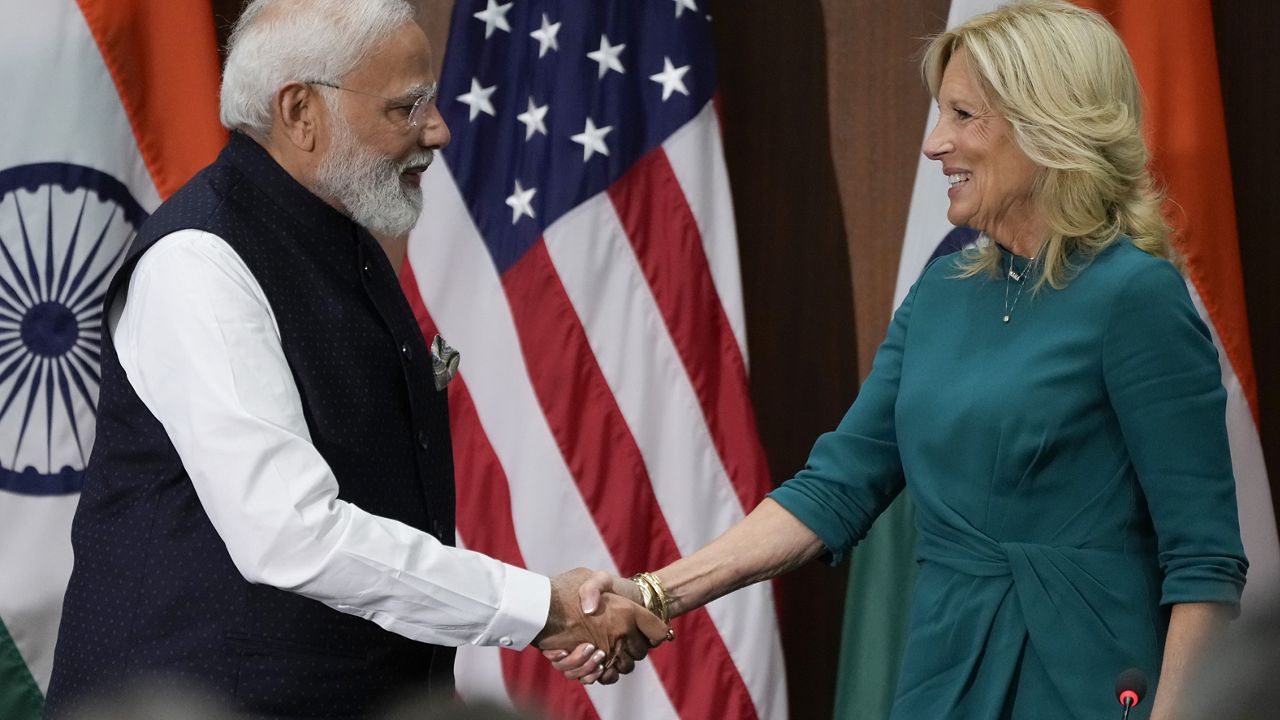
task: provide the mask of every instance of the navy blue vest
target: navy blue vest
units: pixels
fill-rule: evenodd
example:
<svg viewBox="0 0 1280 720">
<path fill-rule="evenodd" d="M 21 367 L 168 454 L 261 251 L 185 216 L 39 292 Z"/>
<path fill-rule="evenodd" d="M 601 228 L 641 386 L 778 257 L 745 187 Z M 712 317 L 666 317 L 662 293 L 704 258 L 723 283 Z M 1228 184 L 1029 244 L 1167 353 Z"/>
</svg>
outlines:
<svg viewBox="0 0 1280 720">
<path fill-rule="evenodd" d="M 244 581 L 213 528 L 164 429 L 133 391 L 106 337 L 95 442 L 72 532 L 75 563 L 66 597 L 47 704 L 48 715 L 56 715 L 89 691 L 108 689 L 142 672 L 184 676 L 227 693 L 241 712 L 270 717 L 357 718 L 392 693 L 429 684 L 433 690 L 452 690 L 453 650 L 414 642 L 300 595 Z M 454 492 L 446 393 L 435 391 L 429 352 L 388 259 L 371 236 L 296 182 L 255 141 L 236 133 L 216 161 L 187 183 L 145 223 L 107 294 L 107 305 L 126 284 L 139 257 L 157 240 L 178 229 L 202 228 L 226 240 L 260 283 L 275 315 L 286 357 L 299 390 L 312 440 L 339 480 L 341 498 L 375 514 L 396 519 L 453 544 Z"/>
</svg>

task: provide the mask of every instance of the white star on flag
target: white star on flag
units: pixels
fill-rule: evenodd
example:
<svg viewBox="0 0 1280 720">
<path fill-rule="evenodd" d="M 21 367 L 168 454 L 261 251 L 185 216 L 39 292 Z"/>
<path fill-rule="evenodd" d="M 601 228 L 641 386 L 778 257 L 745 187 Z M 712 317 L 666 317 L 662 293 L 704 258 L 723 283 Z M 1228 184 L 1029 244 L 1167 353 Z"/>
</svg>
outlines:
<svg viewBox="0 0 1280 720">
<path fill-rule="evenodd" d="M 536 133 L 547 134 L 547 130 L 544 119 L 548 112 L 549 106 L 547 105 L 537 106 L 531 96 L 528 100 L 527 111 L 517 115 L 517 119 L 526 126 L 526 142 Z"/>
<path fill-rule="evenodd" d="M 496 84 L 488 88 L 483 88 L 476 78 L 472 78 L 470 91 L 457 97 L 458 101 L 469 106 L 469 120 L 474 120 L 482 112 L 495 117 L 495 109 L 489 98 L 496 90 Z"/>
<path fill-rule="evenodd" d="M 514 185 L 514 190 L 512 194 L 506 198 L 506 205 L 512 208 L 512 225 L 516 224 L 521 217 L 526 215 L 531 218 L 535 218 L 535 214 L 531 204 L 532 199 L 537 191 L 535 188 L 524 189 L 517 178 Z"/>
<path fill-rule="evenodd" d="M 557 35 L 561 27 L 561 23 L 550 24 L 547 14 L 543 13 L 541 27 L 537 30 L 531 32 L 530 36 L 539 41 L 539 58 L 543 57 L 549 49 L 559 51 Z"/>
<path fill-rule="evenodd" d="M 484 10 L 474 13 L 473 17 L 485 23 L 485 38 L 488 39 L 493 33 L 495 28 L 502 30 L 509 33 L 511 28 L 506 18 L 506 14 L 511 9 L 513 2 L 499 5 L 496 0 L 488 0 L 487 6 Z"/>
<path fill-rule="evenodd" d="M 694 11 L 698 9 L 694 0 L 674 0 L 675 4 L 675 17 L 680 18 L 684 10 L 687 9 Z"/>
<path fill-rule="evenodd" d="M 583 157 L 584 163 L 596 152 L 608 156 L 609 152 L 603 138 L 614 129 L 610 126 L 597 128 L 590 117 L 587 117 L 584 132 L 572 136 L 571 140 L 582 145 L 584 149 Z"/>
<path fill-rule="evenodd" d="M 678 68 L 674 67 L 668 56 L 664 58 L 664 68 L 662 72 L 650 76 L 650 80 L 662 84 L 662 100 L 666 101 L 672 93 L 677 91 L 687 96 L 689 93 L 683 81 L 683 77 L 689 70 L 691 66 L 687 65 Z"/>
<path fill-rule="evenodd" d="M 606 35 L 602 35 L 599 49 L 587 54 L 588 58 L 598 63 L 598 77 L 603 78 L 609 70 L 613 70 L 625 75 L 625 70 L 619 59 L 619 55 L 626 45 L 622 44 L 611 46 Z"/>
</svg>

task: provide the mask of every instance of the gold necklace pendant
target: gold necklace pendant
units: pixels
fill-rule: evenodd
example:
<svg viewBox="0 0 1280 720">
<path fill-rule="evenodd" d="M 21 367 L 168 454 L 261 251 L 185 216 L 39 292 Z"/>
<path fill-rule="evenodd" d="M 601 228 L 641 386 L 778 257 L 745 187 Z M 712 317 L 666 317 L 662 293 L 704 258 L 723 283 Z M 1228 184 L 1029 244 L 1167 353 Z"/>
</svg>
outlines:
<svg viewBox="0 0 1280 720">
<path fill-rule="evenodd" d="M 1014 272 L 1013 253 L 1010 253 L 1006 282 L 1004 300 L 1004 313 L 1002 317 L 1002 324 L 1010 323 L 1012 313 L 1018 302 L 1025 286 L 1024 280 L 1027 276 L 1036 261 L 1036 257 L 1032 257 L 1020 273 Z M 1018 282 L 1018 289 L 1011 303 L 1009 297 L 1009 283 L 1011 279 Z"/>
</svg>

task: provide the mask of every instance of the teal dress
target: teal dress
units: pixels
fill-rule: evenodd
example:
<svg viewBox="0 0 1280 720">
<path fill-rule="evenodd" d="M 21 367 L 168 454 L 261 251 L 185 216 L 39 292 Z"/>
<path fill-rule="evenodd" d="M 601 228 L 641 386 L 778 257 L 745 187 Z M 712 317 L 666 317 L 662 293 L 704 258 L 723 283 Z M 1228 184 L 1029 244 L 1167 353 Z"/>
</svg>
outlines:
<svg viewBox="0 0 1280 720">
<path fill-rule="evenodd" d="M 1225 394 L 1210 334 L 1192 305 L 1183 279 L 1169 262 L 1144 254 L 1123 237 L 1092 259 L 1063 290 L 1026 288 L 1004 324 L 1006 281 L 986 275 L 957 279 L 955 254 L 931 262 L 898 310 L 866 382 L 838 428 L 819 437 L 804 469 L 770 495 L 820 536 L 835 563 L 864 536 L 875 518 L 905 486 L 916 507 L 918 576 L 910 611 L 908 639 L 892 716 L 895 720 L 985 718 L 1101 718 L 1117 716 L 1114 682 L 1130 666 L 1143 669 L 1155 691 L 1171 604 L 1190 602 L 1239 603 L 1247 565 L 1242 549 L 1225 422 Z M 1149 700 L 1132 717 L 1147 717 Z"/>
</svg>

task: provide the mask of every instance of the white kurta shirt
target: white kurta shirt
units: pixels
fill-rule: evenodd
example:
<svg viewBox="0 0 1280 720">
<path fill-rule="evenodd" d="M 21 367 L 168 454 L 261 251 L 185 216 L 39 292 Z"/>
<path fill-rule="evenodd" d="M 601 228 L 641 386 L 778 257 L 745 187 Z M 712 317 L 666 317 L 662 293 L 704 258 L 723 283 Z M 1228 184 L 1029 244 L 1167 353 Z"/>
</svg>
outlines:
<svg viewBox="0 0 1280 720">
<path fill-rule="evenodd" d="M 109 312 L 117 356 L 138 397 L 162 424 L 190 476 L 199 500 L 240 572 L 247 580 L 301 594 L 410 638 L 439 645 L 500 645 L 519 649 L 529 644 L 546 623 L 551 595 L 548 578 L 471 551 L 445 546 L 431 535 L 394 520 L 372 514 L 338 498 L 339 481 L 311 441 L 298 391 L 285 358 L 275 318 L 263 291 L 240 257 L 219 237 L 201 230 L 180 230 L 161 239 L 139 259 L 125 294 Z"/>
</svg>

